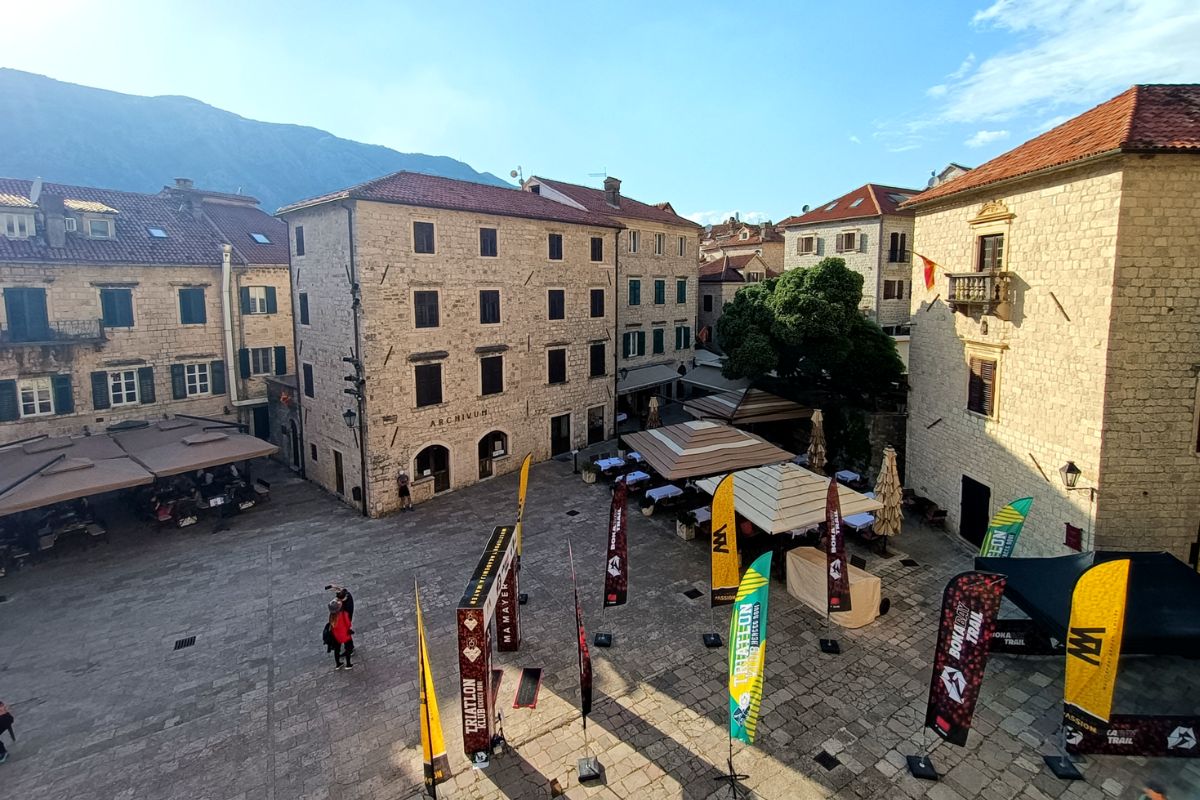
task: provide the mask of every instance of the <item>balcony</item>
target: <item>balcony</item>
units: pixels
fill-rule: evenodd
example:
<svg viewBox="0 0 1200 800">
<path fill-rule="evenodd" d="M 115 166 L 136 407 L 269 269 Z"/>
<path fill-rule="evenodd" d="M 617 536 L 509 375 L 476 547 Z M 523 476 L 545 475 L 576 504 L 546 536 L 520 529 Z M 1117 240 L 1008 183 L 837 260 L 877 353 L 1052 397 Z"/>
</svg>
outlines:
<svg viewBox="0 0 1200 800">
<path fill-rule="evenodd" d="M 0 348 L 10 348 L 32 346 L 97 343 L 107 340 L 102 320 L 98 319 L 86 320 L 58 320 L 47 322 L 14 326 L 0 326 Z"/>
<path fill-rule="evenodd" d="M 965 314 L 977 310 L 1007 321 L 1011 316 L 1011 305 L 1009 301 L 1009 272 L 971 272 L 969 273 L 948 273 L 949 289 L 946 302 L 953 309 Z"/>
</svg>

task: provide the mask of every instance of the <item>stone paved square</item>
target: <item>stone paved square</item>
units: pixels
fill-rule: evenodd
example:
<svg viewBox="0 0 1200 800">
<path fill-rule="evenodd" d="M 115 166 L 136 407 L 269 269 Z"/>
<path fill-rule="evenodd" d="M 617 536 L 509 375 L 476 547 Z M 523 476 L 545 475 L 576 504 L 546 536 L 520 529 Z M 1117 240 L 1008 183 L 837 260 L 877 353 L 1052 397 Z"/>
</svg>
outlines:
<svg viewBox="0 0 1200 800">
<path fill-rule="evenodd" d="M 498 700 L 513 752 L 474 772 L 461 752 L 453 610 L 493 525 L 512 522 L 517 477 L 509 474 L 421 505 L 415 512 L 369 521 L 293 475 L 273 474 L 274 501 L 234 519 L 229 529 L 214 533 L 209 522 L 181 531 L 154 531 L 113 518 L 113 542 L 13 574 L 1 582 L 0 695 L 16 713 L 18 739 L 0 773 L 4 796 L 24 800 L 293 800 L 377 800 L 422 797 L 412 587 L 420 583 L 453 779 L 438 794 L 454 798 L 546 798 L 553 778 L 574 798 L 728 798 L 715 779 L 724 769 L 727 750 L 725 693 L 726 649 L 705 651 L 699 635 L 712 627 L 706 596 L 690 601 L 683 591 L 708 588 L 706 542 L 676 539 L 673 515 L 630 515 L 631 603 L 601 616 L 602 559 L 609 492 L 583 484 L 566 463 L 536 464 L 531 474 L 522 588 L 532 598 L 522 611 L 523 649 L 495 658 L 505 672 Z M 892 611 L 863 630 L 835 630 L 845 652 L 836 658 L 818 652 L 824 620 L 787 594 L 782 580 L 772 580 L 765 697 L 756 745 L 735 745 L 735 764 L 757 798 L 1136 798 L 1142 780 L 1153 777 L 1169 785 L 1172 798 L 1200 796 L 1200 762 L 1091 756 L 1083 766 L 1085 782 L 1064 784 L 1045 771 L 1040 756 L 1061 715 L 1061 659 L 993 656 L 968 747 L 936 746 L 932 756 L 944 779 L 935 785 L 909 778 L 902 758 L 932 740 L 921 732 L 941 588 L 972 562 L 967 548 L 946 534 L 911 525 L 893 546 L 919 562 L 912 569 L 851 546 L 883 580 Z M 616 646 L 593 650 L 596 695 L 587 738 L 606 769 L 604 785 L 579 786 L 574 767 L 585 750 L 577 707 L 576 657 L 566 552 L 572 540 L 589 631 L 611 630 Z M 1162 658 L 1123 662 L 1115 708 L 1162 714 L 1170 697 L 1200 698 L 1200 672 L 1192 662 Z M 355 592 L 358 656 L 354 672 L 335 672 L 319 638 L 329 582 L 345 583 Z M 524 666 L 545 668 L 537 709 L 511 709 L 519 671 Z M 824 750 L 840 762 L 828 771 L 813 759 Z M 175 652 L 175 640 L 195 635 L 196 645 Z M 727 629 L 728 609 L 716 613 L 717 630 Z"/>
</svg>

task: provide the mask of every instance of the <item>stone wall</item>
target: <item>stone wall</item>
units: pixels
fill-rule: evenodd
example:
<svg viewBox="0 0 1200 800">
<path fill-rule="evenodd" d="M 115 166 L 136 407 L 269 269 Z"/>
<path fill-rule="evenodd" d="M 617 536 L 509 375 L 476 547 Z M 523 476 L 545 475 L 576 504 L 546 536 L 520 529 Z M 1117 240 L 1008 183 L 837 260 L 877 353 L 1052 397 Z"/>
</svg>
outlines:
<svg viewBox="0 0 1200 800">
<path fill-rule="evenodd" d="M 700 301 L 698 315 L 697 330 L 710 325 L 715 344 L 717 322 L 722 315 L 724 304 L 732 301 L 738 290 L 750 284 L 742 282 L 699 282 Z M 704 311 L 703 299 L 707 294 L 712 296 L 712 312 Z"/>
<path fill-rule="evenodd" d="M 878 276 L 878 301 L 875 311 L 875 319 L 880 326 L 894 326 L 908 324 L 911 312 L 910 297 L 914 290 L 914 279 L 922 283 L 915 289 L 923 290 L 923 273 L 914 272 L 911 253 L 914 231 L 914 219 L 910 216 L 900 216 L 886 215 L 883 219 L 881 231 L 878 240 L 878 253 L 880 268 Z M 903 233 L 906 237 L 909 261 L 905 262 L 889 262 L 889 255 L 891 233 Z M 903 297 L 895 299 L 884 299 L 884 280 L 895 280 L 903 282 Z"/>
<path fill-rule="evenodd" d="M 698 255 L 700 229 L 692 226 L 675 226 L 639 219 L 616 217 L 630 229 L 621 231 L 619 238 L 620 276 L 617 345 L 620 349 L 622 334 L 628 331 L 645 330 L 646 355 L 620 359 L 620 366 L 631 369 L 652 364 L 668 364 L 676 367 L 683 361 L 689 366 L 694 353 L 694 339 L 697 328 L 698 290 Z M 686 325 L 691 329 L 692 345 L 680 351 L 675 348 L 675 329 L 677 325 Z M 629 305 L 629 279 L 641 280 L 640 305 Z M 654 355 L 652 330 L 660 327 L 664 329 L 664 353 Z M 654 304 L 654 280 L 665 280 L 665 304 Z M 685 303 L 677 303 L 676 279 L 687 279 L 687 293 Z M 654 255 L 654 237 L 656 233 L 665 234 L 664 255 Z M 637 253 L 630 252 L 631 229 L 640 233 L 640 243 Z M 681 236 L 685 238 L 685 252 L 680 256 L 678 241 Z"/>
</svg>

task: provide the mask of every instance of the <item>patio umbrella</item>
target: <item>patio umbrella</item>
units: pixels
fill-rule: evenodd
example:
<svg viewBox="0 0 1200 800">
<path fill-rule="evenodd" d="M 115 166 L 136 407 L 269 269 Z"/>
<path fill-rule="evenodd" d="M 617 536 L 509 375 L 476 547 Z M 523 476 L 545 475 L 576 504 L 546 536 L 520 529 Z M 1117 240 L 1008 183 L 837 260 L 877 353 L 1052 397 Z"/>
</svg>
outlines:
<svg viewBox="0 0 1200 800">
<path fill-rule="evenodd" d="M 898 535 L 901 529 L 902 511 L 902 490 L 896 460 L 896 453 L 893 447 L 889 446 L 884 449 L 883 465 L 875 489 L 876 498 L 884 507 L 875 515 L 874 532 L 882 537 L 882 552 L 886 554 L 887 538 Z"/>
<path fill-rule="evenodd" d="M 646 429 L 658 428 L 661 424 L 659 409 L 659 398 L 656 396 L 651 396 L 649 403 L 649 410 L 646 425 Z"/>
<path fill-rule="evenodd" d="M 819 408 L 812 411 L 811 422 L 812 426 L 809 447 L 807 452 L 809 459 L 808 466 L 810 470 L 819 474 L 823 474 L 827 458 L 825 437 L 823 429 L 823 413 Z"/>
</svg>

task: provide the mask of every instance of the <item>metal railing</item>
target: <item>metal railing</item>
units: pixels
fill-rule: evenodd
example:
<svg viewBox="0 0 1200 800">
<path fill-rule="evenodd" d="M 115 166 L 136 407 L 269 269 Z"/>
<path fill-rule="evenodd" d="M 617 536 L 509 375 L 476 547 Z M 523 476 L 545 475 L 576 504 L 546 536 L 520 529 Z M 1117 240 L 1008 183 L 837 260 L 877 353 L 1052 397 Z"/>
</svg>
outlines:
<svg viewBox="0 0 1200 800">
<path fill-rule="evenodd" d="M 48 344 L 62 344 L 76 342 L 97 342 L 106 340 L 105 330 L 102 319 L 87 319 L 85 320 L 61 320 L 49 321 L 42 324 L 24 325 L 15 329 L 10 325 L 0 326 L 0 346 L 14 346 Z"/>
<path fill-rule="evenodd" d="M 887 263 L 909 263 L 911 260 L 911 251 L 907 250 L 890 250 L 889 248 Z"/>
</svg>

